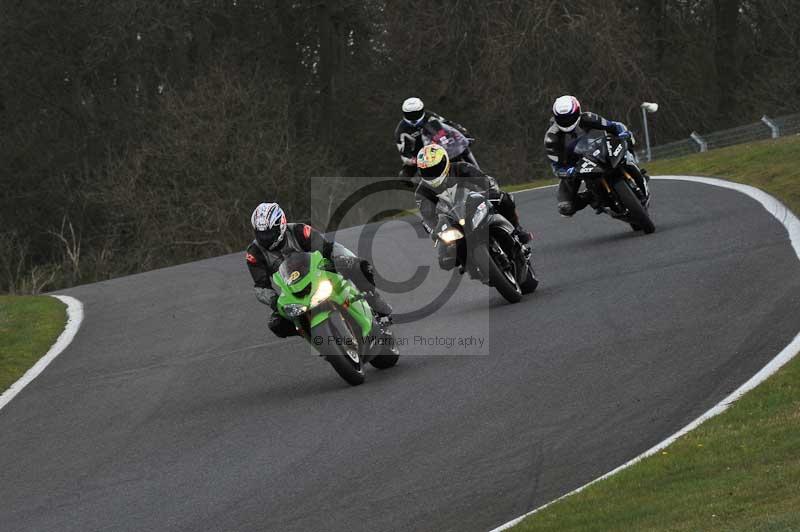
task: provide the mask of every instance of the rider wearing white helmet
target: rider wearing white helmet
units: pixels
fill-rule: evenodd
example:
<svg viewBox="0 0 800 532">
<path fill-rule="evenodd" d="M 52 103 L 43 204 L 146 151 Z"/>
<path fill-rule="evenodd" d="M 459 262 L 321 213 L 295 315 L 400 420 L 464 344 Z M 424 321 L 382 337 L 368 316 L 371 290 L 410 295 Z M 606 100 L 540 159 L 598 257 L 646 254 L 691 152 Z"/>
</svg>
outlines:
<svg viewBox="0 0 800 532">
<path fill-rule="evenodd" d="M 402 105 L 403 117 L 398 124 L 393 135 L 404 166 L 399 175 L 412 178 L 417 172 L 416 161 L 417 154 L 424 145 L 432 143 L 442 144 L 447 141 L 447 136 L 459 136 L 463 141 L 464 149 L 458 149 L 459 153 L 451 154 L 451 158 L 454 162 L 458 160 L 464 160 L 478 167 L 477 162 L 468 147 L 474 140 L 466 128 L 435 113 L 426 109 L 422 100 L 416 97 L 412 97 L 405 100 Z"/>
<path fill-rule="evenodd" d="M 572 153 L 577 139 L 591 130 L 603 130 L 629 140 L 632 152 L 635 145 L 634 137 L 624 124 L 608 120 L 592 112 L 582 112 L 580 103 L 574 96 L 565 95 L 556 99 L 552 108 L 551 124 L 546 133 L 544 140 L 545 151 L 554 173 L 560 180 L 558 191 L 558 211 L 564 216 L 571 216 L 592 202 L 593 196 L 589 191 L 579 192 L 581 181 L 574 164 Z M 650 179 L 644 170 L 639 168 L 632 160 L 627 162 L 626 166 L 642 188 L 646 190 L 645 181 Z"/>
<path fill-rule="evenodd" d="M 388 317 L 393 310 L 378 293 L 374 281 L 374 270 L 368 261 L 357 257 L 340 244 L 329 241 L 321 232 L 306 224 L 300 223 L 287 223 L 286 215 L 277 203 L 260 203 L 250 216 L 254 239 L 247 248 L 245 257 L 247 265 L 253 279 L 256 297 L 262 303 L 271 307 L 272 311 L 268 324 L 269 328 L 279 337 L 285 337 L 297 334 L 292 322 L 280 316 L 276 311 L 277 294 L 272 287 L 271 278 L 286 258 L 293 253 L 320 251 L 324 257 L 332 261 L 337 271 L 350 280 L 365 294 L 365 299 L 379 317 Z"/>
</svg>

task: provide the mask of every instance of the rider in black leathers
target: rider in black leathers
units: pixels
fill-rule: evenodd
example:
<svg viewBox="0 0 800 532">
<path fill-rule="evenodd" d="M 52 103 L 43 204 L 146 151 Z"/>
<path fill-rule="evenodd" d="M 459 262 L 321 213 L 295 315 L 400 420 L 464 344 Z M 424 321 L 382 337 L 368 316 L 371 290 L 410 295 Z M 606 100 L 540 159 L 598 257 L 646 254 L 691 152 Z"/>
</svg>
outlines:
<svg viewBox="0 0 800 532">
<path fill-rule="evenodd" d="M 544 139 L 545 152 L 556 176 L 560 178 L 557 198 L 559 213 L 565 216 L 571 216 L 593 202 L 593 196 L 590 191 L 579 192 L 581 181 L 573 160 L 572 153 L 577 140 L 591 130 L 603 130 L 623 138 L 628 138 L 632 152 L 635 148 L 635 139 L 623 123 L 608 120 L 594 113 L 582 112 L 578 100 L 572 96 L 562 96 L 553 104 L 553 117 Z M 632 158 L 625 162 L 625 166 L 642 190 L 648 193 L 647 185 L 648 177 L 645 170 L 639 168 Z"/>
<path fill-rule="evenodd" d="M 388 318 L 392 311 L 391 306 L 378 294 L 374 281 L 374 270 L 369 262 L 354 255 L 342 245 L 327 240 L 322 233 L 308 225 L 300 223 L 287 223 L 282 210 L 276 203 L 262 203 L 256 209 L 251 218 L 255 238 L 246 249 L 246 262 L 254 283 L 255 294 L 258 300 L 273 309 L 267 325 L 273 333 L 282 338 L 298 334 L 292 322 L 278 314 L 276 310 L 277 295 L 271 283 L 272 276 L 279 268 L 282 262 L 292 253 L 320 251 L 325 258 L 331 260 L 337 272 L 353 282 L 365 295 L 365 299 L 379 318 Z"/>
<path fill-rule="evenodd" d="M 398 124 L 394 134 L 395 140 L 403 165 L 400 175 L 411 178 L 417 174 L 416 159 L 417 155 L 424 145 L 431 143 L 443 144 L 452 137 L 458 147 L 453 148 L 459 152 L 455 153 L 448 149 L 451 161 L 466 161 L 479 168 L 477 161 L 469 148 L 474 139 L 465 127 L 424 108 L 423 102 L 418 98 L 409 98 L 403 102 L 402 108 L 404 117 Z"/>
<path fill-rule="evenodd" d="M 505 217 L 515 228 L 515 232 L 521 243 L 526 244 L 532 239 L 532 234 L 521 226 L 513 196 L 500 190 L 496 180 L 468 162 L 463 161 L 449 162 L 446 150 L 432 143 L 421 150 L 418 156 L 421 178 L 415 193 L 416 201 L 426 229 L 434 240 L 437 219 L 436 208 L 438 201 L 438 194 L 457 184 L 462 184 L 472 190 L 485 193 L 487 199 L 497 200 L 496 208 L 498 213 Z"/>
</svg>

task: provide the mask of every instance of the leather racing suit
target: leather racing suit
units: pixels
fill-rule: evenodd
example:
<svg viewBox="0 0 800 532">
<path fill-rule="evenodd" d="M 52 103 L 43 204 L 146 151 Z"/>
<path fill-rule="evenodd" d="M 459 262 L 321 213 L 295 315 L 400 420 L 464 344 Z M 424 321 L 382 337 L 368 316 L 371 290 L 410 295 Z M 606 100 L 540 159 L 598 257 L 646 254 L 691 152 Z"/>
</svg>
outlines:
<svg viewBox="0 0 800 532">
<path fill-rule="evenodd" d="M 277 248 L 273 250 L 264 249 L 254 239 L 247 248 L 245 258 L 248 269 L 253 279 L 256 298 L 262 303 L 269 306 L 272 310 L 268 323 L 270 330 L 281 338 L 298 334 L 292 322 L 278 314 L 276 307 L 278 295 L 271 283 L 272 275 L 277 271 L 284 260 L 293 253 L 319 251 L 327 259 L 331 260 L 337 272 L 353 282 L 359 290 L 364 291 L 366 300 L 378 316 L 387 316 L 391 314 L 391 308 L 377 292 L 374 282 L 374 270 L 368 261 L 358 258 L 349 250 L 340 244 L 329 241 L 321 232 L 308 225 L 300 223 L 288 223 L 283 239 Z"/>
<path fill-rule="evenodd" d="M 498 199 L 496 210 L 507 219 L 516 229 L 522 243 L 527 243 L 531 238 L 530 233 L 522 228 L 512 195 L 500 190 L 496 180 L 468 162 L 458 161 L 452 163 L 447 177 L 440 183 L 438 187 L 434 187 L 428 182 L 421 180 L 415 192 L 415 196 L 426 230 L 435 238 L 434 230 L 437 222 L 436 206 L 438 202 L 438 194 L 455 185 L 462 184 L 472 190 L 479 192 L 485 192 L 488 199 Z"/>
<path fill-rule="evenodd" d="M 419 124 L 414 125 L 403 119 L 398 123 L 394 134 L 395 140 L 403 165 L 400 175 L 410 178 L 417 174 L 416 157 L 418 152 L 426 145 L 433 143 L 443 146 L 447 151 L 451 162 L 466 161 L 479 168 L 478 164 L 469 148 L 474 140 L 466 128 L 435 113 L 427 111 Z"/>
<path fill-rule="evenodd" d="M 571 216 L 592 202 L 592 194 L 588 191 L 578 193 L 581 185 L 581 179 L 574 166 L 573 150 L 578 140 L 590 130 L 603 130 L 616 135 L 626 132 L 630 134 L 624 124 L 608 120 L 596 114 L 589 112 L 583 112 L 575 129 L 569 132 L 562 131 L 553 121 L 544 136 L 544 146 L 547 157 L 553 168 L 553 172 L 560 180 L 557 196 L 559 214 L 566 216 Z M 642 190 L 647 191 L 646 181 L 649 180 L 645 170 L 639 168 L 632 155 L 624 164 Z M 635 139 L 631 134 L 630 139 L 631 152 L 635 149 Z"/>
</svg>

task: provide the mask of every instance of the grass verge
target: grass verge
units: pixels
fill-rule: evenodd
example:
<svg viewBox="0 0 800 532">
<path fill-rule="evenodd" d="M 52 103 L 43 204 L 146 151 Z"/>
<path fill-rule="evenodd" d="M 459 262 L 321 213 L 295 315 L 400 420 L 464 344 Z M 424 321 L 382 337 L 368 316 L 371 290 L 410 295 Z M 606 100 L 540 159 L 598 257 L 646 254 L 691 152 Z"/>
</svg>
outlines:
<svg viewBox="0 0 800 532">
<path fill-rule="evenodd" d="M 711 531 L 742 532 L 746 531 L 793 532 L 800 530 L 800 360 L 799 356 L 761 385 L 738 401 L 724 413 L 708 421 L 661 452 L 531 516 L 512 529 L 517 532 L 552 531 L 639 531 L 668 532 Z M 651 175 L 676 174 L 720 177 L 758 187 L 778 198 L 796 213 L 800 212 L 800 171 L 794 162 L 800 149 L 800 136 L 732 147 L 672 160 L 657 161 L 647 165 Z"/>
<path fill-rule="evenodd" d="M 41 357 L 46 353 L 64 329 L 66 321 L 66 305 L 55 298 L 44 296 L 0 296 L 0 394 L 17 380 Z"/>
</svg>

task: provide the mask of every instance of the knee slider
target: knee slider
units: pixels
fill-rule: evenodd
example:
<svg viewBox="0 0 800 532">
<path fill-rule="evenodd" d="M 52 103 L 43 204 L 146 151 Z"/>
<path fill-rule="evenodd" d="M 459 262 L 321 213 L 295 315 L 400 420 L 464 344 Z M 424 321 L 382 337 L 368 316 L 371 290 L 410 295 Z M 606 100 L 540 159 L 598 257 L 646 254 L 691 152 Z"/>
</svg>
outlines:
<svg viewBox="0 0 800 532">
<path fill-rule="evenodd" d="M 572 216 L 576 211 L 573 203 L 568 201 L 558 202 L 558 210 L 561 215 L 566 216 Z"/>
<path fill-rule="evenodd" d="M 295 335 L 296 333 L 293 323 L 276 314 L 273 314 L 268 321 L 268 327 L 277 337 L 284 338 Z"/>
</svg>

